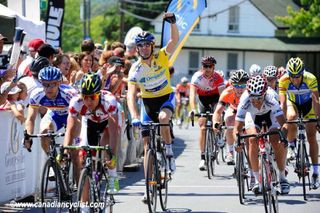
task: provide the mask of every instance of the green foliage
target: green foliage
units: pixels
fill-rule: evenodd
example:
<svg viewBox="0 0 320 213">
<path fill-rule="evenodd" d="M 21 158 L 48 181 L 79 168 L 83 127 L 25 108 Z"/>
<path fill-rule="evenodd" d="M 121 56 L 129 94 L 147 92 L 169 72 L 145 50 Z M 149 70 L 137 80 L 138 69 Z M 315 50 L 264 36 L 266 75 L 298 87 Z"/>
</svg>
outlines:
<svg viewBox="0 0 320 213">
<path fill-rule="evenodd" d="M 96 0 L 92 2 L 91 7 L 92 15 L 90 25 L 90 37 L 97 43 L 103 43 L 106 39 L 110 43 L 119 40 L 120 34 L 120 13 L 119 8 L 120 4 L 118 4 L 114 1 L 100 1 Z M 65 12 L 63 24 L 62 41 L 62 48 L 65 52 L 70 51 L 76 52 L 80 51 L 80 45 L 83 38 L 83 24 L 80 20 L 80 3 L 83 0 L 65 0 Z M 129 12 L 144 18 L 153 19 L 165 10 L 166 4 L 153 4 L 157 1 L 147 0 L 139 0 L 138 2 L 142 3 L 146 2 L 146 4 L 131 4 L 127 2 L 123 4 L 123 8 Z M 138 26 L 145 30 L 153 31 L 153 27 L 150 22 L 136 18 L 128 14 L 124 14 L 124 36 L 131 27 Z"/>
<path fill-rule="evenodd" d="M 0 4 L 4 4 L 2 5 L 7 6 L 7 0 L 0 0 Z"/>
<path fill-rule="evenodd" d="M 289 15 L 288 16 L 280 17 L 276 17 L 276 19 L 282 22 L 288 26 L 289 28 L 287 31 L 287 35 L 290 37 L 297 37 L 301 36 L 312 37 L 319 37 L 320 35 L 320 1 L 318 0 L 300 0 L 301 5 L 304 7 L 297 11 L 294 11 L 290 5 L 287 9 Z"/>
</svg>

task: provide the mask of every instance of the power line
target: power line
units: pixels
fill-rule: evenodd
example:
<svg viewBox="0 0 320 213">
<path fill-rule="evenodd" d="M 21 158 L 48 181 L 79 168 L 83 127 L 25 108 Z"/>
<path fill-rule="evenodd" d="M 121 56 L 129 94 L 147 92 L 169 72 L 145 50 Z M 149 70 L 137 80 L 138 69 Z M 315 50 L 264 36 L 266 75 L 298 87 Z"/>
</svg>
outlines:
<svg viewBox="0 0 320 213">
<path fill-rule="evenodd" d="M 119 7 L 120 11 L 121 12 L 122 12 L 126 14 L 134 17 L 138 19 L 150 22 L 154 21 L 154 19 L 147 18 L 142 16 L 137 15 L 131 12 L 130 12 L 127 10 L 120 8 Z"/>
<path fill-rule="evenodd" d="M 161 14 L 159 13 L 164 12 L 159 10 L 154 10 L 146 8 L 140 8 L 135 6 L 129 5 L 125 5 L 128 6 L 128 9 L 139 10 L 152 12 Z"/>
<path fill-rule="evenodd" d="M 145 5 L 147 4 L 152 5 L 156 5 L 167 4 L 168 2 L 169 1 L 154 2 L 145 2 L 130 0 L 123 0 L 123 2 L 135 4 L 141 5 Z"/>
<path fill-rule="evenodd" d="M 231 7 L 234 7 L 239 5 L 249 0 L 244 0 L 234 5 L 230 6 L 230 7 L 217 12 L 213 14 L 208 15 L 201 17 L 201 19 L 208 18 L 212 18 L 216 16 L 221 13 L 223 13 L 229 10 L 230 10 Z"/>
</svg>

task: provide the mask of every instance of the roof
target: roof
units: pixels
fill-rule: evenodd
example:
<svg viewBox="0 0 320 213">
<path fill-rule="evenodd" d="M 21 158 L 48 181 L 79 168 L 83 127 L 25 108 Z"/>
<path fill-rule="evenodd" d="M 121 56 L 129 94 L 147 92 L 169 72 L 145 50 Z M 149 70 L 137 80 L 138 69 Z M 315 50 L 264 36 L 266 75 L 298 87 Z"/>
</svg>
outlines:
<svg viewBox="0 0 320 213">
<path fill-rule="evenodd" d="M 197 49 L 220 50 L 225 50 L 248 51 L 271 52 L 307 52 L 316 52 L 320 53 L 320 39 L 311 40 L 305 39 L 295 39 L 297 40 L 289 39 L 285 39 L 270 37 L 252 37 L 218 36 L 192 35 L 191 34 L 182 48 L 189 49 Z M 161 34 L 155 34 L 156 38 L 157 44 L 160 43 Z"/>
<path fill-rule="evenodd" d="M 279 28 L 283 28 L 287 27 L 283 24 L 285 23 L 280 22 L 275 19 L 275 16 L 286 16 L 288 15 L 287 11 L 287 7 L 290 6 L 295 10 L 299 10 L 300 7 L 293 2 L 293 0 L 250 0 L 251 3 L 261 12 L 273 23 Z"/>
</svg>

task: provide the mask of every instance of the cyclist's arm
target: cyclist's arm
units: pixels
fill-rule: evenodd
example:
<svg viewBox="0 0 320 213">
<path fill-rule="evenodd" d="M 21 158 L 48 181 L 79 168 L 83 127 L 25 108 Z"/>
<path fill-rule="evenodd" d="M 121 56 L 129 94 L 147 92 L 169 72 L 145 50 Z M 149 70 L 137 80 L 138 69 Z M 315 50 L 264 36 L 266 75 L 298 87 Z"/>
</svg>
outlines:
<svg viewBox="0 0 320 213">
<path fill-rule="evenodd" d="M 235 119 L 235 123 L 233 132 L 234 138 L 237 138 L 237 134 L 242 132 L 242 130 L 244 126 L 244 122 L 236 120 Z"/>
<path fill-rule="evenodd" d="M 280 106 L 283 112 L 285 117 L 286 117 L 287 113 L 286 115 L 287 111 L 287 105 L 286 100 L 287 102 L 286 97 L 286 95 L 282 94 L 279 94 L 279 96 Z"/>
<path fill-rule="evenodd" d="M 213 124 L 218 123 L 222 122 L 221 121 L 221 116 L 223 112 L 225 109 L 225 103 L 220 101 L 219 102 L 215 110 L 212 118 L 213 122 Z"/>
<path fill-rule="evenodd" d="M 117 146 L 116 145 L 118 142 L 119 135 L 118 126 L 118 115 L 117 113 L 115 114 L 110 114 L 108 120 L 109 139 L 109 143 L 110 143 L 112 149 L 112 153 L 115 155 L 117 155 L 117 150 L 115 150 Z"/>
<path fill-rule="evenodd" d="M 171 25 L 170 23 L 170 29 L 171 27 L 170 34 L 170 40 L 169 40 L 167 45 L 166 48 L 166 52 L 170 54 L 172 54 L 174 51 L 177 44 L 179 40 L 179 33 L 176 23 L 172 23 Z"/>
<path fill-rule="evenodd" d="M 136 95 L 138 86 L 135 84 L 129 83 L 128 86 L 127 101 L 128 106 L 132 119 L 138 119 L 139 117 L 139 115 L 136 104 Z"/>
<path fill-rule="evenodd" d="M 39 111 L 39 107 L 30 107 L 29 105 L 28 112 L 28 113 L 25 125 L 26 127 L 27 133 L 29 134 L 33 134 L 34 129 L 34 125 L 36 117 Z"/>
<path fill-rule="evenodd" d="M 190 88 L 190 106 L 191 110 L 196 110 L 196 87 L 193 85 L 191 85 Z"/>
<path fill-rule="evenodd" d="M 319 92 L 317 91 L 312 91 L 312 101 L 315 112 L 319 120 L 320 116 L 320 111 L 319 96 Z"/>
<path fill-rule="evenodd" d="M 218 87 L 219 95 L 221 95 L 221 94 L 224 90 L 226 87 L 226 86 L 227 85 L 223 84 Z"/>
<path fill-rule="evenodd" d="M 177 89 L 175 94 L 176 96 L 176 102 L 179 103 L 180 103 L 181 99 L 181 96 L 179 91 Z"/>
<path fill-rule="evenodd" d="M 65 146 L 69 146 L 73 144 L 73 141 L 75 137 L 79 135 L 79 131 L 78 131 L 81 124 L 80 119 L 76 116 L 74 116 L 69 113 L 68 116 L 67 121 L 67 125 L 64 140 L 64 144 Z"/>
</svg>

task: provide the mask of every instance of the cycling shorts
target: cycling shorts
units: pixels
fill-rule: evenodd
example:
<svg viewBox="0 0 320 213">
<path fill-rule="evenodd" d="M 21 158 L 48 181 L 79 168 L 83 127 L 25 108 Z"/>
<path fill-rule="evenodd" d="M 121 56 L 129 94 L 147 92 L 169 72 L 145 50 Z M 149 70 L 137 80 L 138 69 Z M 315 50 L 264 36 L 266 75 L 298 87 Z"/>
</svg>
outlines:
<svg viewBox="0 0 320 213">
<path fill-rule="evenodd" d="M 204 96 L 198 96 L 199 98 L 199 104 L 198 102 L 199 112 L 202 113 L 206 113 L 207 111 L 212 112 L 214 111 L 215 106 L 218 102 L 220 97 L 219 94 L 214 94 L 216 95 Z"/>
<path fill-rule="evenodd" d="M 248 129 L 254 127 L 255 127 L 260 130 L 262 129 L 262 122 L 266 122 L 268 129 L 280 128 L 280 126 L 276 118 L 271 112 L 271 110 L 266 113 L 261 115 L 256 115 L 253 121 L 251 114 L 250 113 L 246 113 L 245 122 L 245 128 Z"/>
<path fill-rule="evenodd" d="M 47 126 L 51 123 L 52 123 L 54 127 L 53 131 L 55 132 L 60 130 L 62 127 L 66 127 L 67 123 L 67 114 L 65 115 L 59 115 L 54 112 L 50 110 L 49 109 L 41 120 L 41 126 Z"/>
<path fill-rule="evenodd" d="M 311 99 L 302 105 L 299 105 L 289 100 L 287 100 L 287 107 L 293 107 L 296 112 L 298 113 L 300 111 L 302 112 L 304 120 L 305 119 L 316 119 L 316 115 L 314 110 L 312 106 L 312 99 L 310 98 Z"/>
<path fill-rule="evenodd" d="M 97 146 L 99 143 L 98 139 L 102 137 L 99 137 L 101 134 L 108 131 L 108 120 L 98 123 L 91 120 L 90 119 L 82 118 L 81 130 L 80 137 L 80 142 L 79 146 L 86 146 L 88 145 L 93 146 Z"/>
<path fill-rule="evenodd" d="M 175 102 L 174 93 L 170 93 L 170 94 L 155 98 L 144 98 L 142 99 L 141 110 L 141 123 L 155 122 L 157 123 L 159 122 L 158 118 L 159 114 L 160 111 L 165 108 L 169 109 L 172 113 L 174 112 Z M 149 131 L 143 128 L 142 129 L 142 136 L 145 137 L 149 136 Z"/>
</svg>

